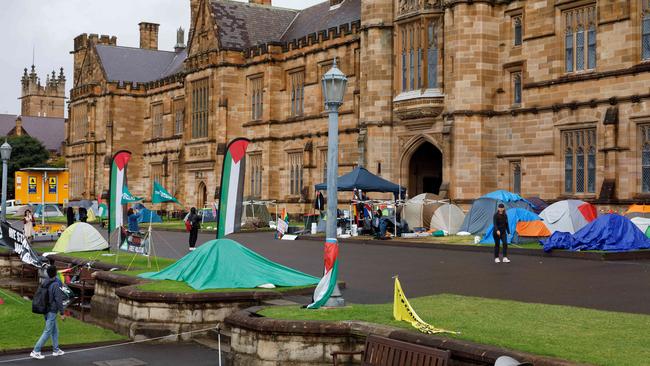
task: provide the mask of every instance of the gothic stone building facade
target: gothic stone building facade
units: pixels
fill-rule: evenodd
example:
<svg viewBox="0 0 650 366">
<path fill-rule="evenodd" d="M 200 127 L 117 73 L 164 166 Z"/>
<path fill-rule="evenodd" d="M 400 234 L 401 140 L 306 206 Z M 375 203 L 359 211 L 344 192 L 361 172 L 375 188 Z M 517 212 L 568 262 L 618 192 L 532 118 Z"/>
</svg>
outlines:
<svg viewBox="0 0 650 366">
<path fill-rule="evenodd" d="M 252 0 L 248 3 L 219 0 L 190 0 L 192 23 L 186 48 L 181 37 L 174 53 L 157 50 L 158 24 L 140 23 L 140 49 L 117 46 L 115 37 L 82 34 L 74 40 L 74 83 L 70 97 L 66 155 L 71 174 L 72 196 L 94 197 L 108 187 L 108 162 L 113 153 L 123 148 L 134 152 L 128 176 L 130 192 L 149 197 L 153 179 L 158 180 L 187 205 L 201 206 L 212 199 L 218 182 L 225 143 L 240 135 L 250 138 L 246 194 L 260 199 L 276 199 L 298 213 L 313 196 L 313 185 L 325 180 L 327 145 L 327 121 L 319 82 L 335 57 L 349 80 L 340 119 L 340 174 L 361 163 L 371 171 L 407 187 L 411 196 L 423 192 L 443 193 L 462 203 L 499 188 L 552 200 L 567 197 L 623 203 L 650 195 L 650 2 L 646 0 L 472 0 L 331 0 L 300 11 L 273 7 L 268 0 Z"/>
</svg>

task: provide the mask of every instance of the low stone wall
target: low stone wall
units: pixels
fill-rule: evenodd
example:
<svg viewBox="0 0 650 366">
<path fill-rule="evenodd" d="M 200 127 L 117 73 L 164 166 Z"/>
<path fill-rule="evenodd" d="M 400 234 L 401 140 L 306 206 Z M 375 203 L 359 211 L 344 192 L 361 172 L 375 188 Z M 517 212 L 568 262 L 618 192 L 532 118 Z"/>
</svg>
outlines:
<svg viewBox="0 0 650 366">
<path fill-rule="evenodd" d="M 323 366 L 332 364 L 331 351 L 360 351 L 364 349 L 366 336 L 370 334 L 376 334 L 393 339 L 449 350 L 452 354 L 452 366 L 484 366 L 493 365 L 498 356 L 507 355 L 519 360 L 531 362 L 536 366 L 568 366 L 577 364 L 562 360 L 532 355 L 491 346 L 436 336 L 427 335 L 412 331 L 369 323 L 352 321 L 329 322 L 319 321 L 294 321 L 273 319 L 262 317 L 257 314 L 261 307 L 256 307 L 235 313 L 227 317 L 225 322 L 231 332 L 231 363 L 240 366 L 293 366 L 310 365 Z M 360 364 L 360 357 L 339 359 L 350 364 Z"/>
<path fill-rule="evenodd" d="M 0 275 L 7 277 L 12 273 L 17 273 L 20 269 L 20 260 L 17 255 L 15 255 L 11 252 L 2 250 L 0 253 Z"/>
</svg>

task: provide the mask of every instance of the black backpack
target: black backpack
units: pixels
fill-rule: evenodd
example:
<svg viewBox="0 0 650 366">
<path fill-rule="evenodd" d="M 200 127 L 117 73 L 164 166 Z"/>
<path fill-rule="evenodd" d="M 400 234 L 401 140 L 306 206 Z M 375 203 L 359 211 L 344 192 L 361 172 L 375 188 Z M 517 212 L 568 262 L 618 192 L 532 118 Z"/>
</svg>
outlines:
<svg viewBox="0 0 650 366">
<path fill-rule="evenodd" d="M 41 284 L 38 288 L 33 298 L 32 303 L 32 312 L 36 314 L 47 314 L 48 310 L 49 300 L 49 290 L 48 292 L 49 285 L 44 288 Z"/>
</svg>

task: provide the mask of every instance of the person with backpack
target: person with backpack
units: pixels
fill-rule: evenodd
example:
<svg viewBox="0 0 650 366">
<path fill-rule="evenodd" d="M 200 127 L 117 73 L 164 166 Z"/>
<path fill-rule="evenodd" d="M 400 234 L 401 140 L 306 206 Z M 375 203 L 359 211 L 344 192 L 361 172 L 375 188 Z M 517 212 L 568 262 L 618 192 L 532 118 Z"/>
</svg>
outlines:
<svg viewBox="0 0 650 366">
<path fill-rule="evenodd" d="M 197 214 L 197 211 L 195 207 L 192 207 L 188 216 L 186 224 L 190 227 L 189 234 L 189 250 L 194 252 L 196 243 L 198 236 L 198 232 L 201 226 L 201 216 Z"/>
<path fill-rule="evenodd" d="M 41 353 L 41 349 L 48 339 L 52 338 L 53 351 L 52 356 L 60 356 L 65 353 L 59 347 L 58 337 L 59 333 L 57 325 L 57 313 L 61 313 L 61 320 L 65 322 L 64 307 L 63 302 L 64 294 L 61 289 L 62 285 L 61 281 L 57 277 L 57 268 L 54 266 L 48 266 L 47 271 L 48 279 L 43 282 L 38 288 L 34 296 L 32 304 L 32 312 L 38 314 L 43 314 L 45 321 L 45 327 L 43 332 L 29 356 L 36 359 L 43 359 L 44 357 Z"/>
</svg>

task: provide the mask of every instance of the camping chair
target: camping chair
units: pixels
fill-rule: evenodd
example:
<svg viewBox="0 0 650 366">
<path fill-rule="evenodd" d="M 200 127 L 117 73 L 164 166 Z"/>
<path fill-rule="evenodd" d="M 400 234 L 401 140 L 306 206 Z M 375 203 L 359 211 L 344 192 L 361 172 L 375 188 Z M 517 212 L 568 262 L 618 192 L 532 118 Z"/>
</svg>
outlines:
<svg viewBox="0 0 650 366">
<path fill-rule="evenodd" d="M 68 287 L 78 290 L 80 295 L 77 302 L 80 308 L 82 322 L 84 319 L 84 304 L 86 299 L 90 300 L 94 294 L 95 284 L 95 280 L 93 276 L 92 277 L 93 272 L 88 268 L 82 267 L 79 273 L 78 281 L 68 284 Z M 90 296 L 86 297 L 87 293 Z"/>
</svg>

